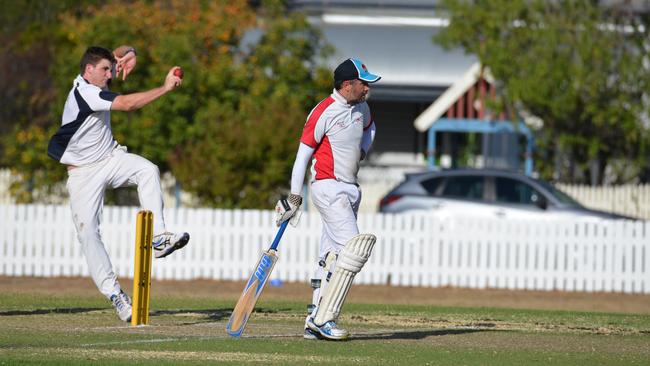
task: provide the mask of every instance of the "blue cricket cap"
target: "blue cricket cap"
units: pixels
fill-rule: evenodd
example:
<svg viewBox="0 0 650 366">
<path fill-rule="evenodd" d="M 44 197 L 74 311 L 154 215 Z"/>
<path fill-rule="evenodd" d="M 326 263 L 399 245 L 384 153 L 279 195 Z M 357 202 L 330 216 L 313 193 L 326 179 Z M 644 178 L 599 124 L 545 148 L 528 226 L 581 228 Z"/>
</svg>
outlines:
<svg viewBox="0 0 650 366">
<path fill-rule="evenodd" d="M 351 58 L 346 60 L 337 67 L 334 72 L 334 81 L 341 81 L 358 79 L 369 83 L 373 83 L 381 79 L 381 77 L 377 75 L 370 73 L 365 65 L 361 60 Z"/>
</svg>

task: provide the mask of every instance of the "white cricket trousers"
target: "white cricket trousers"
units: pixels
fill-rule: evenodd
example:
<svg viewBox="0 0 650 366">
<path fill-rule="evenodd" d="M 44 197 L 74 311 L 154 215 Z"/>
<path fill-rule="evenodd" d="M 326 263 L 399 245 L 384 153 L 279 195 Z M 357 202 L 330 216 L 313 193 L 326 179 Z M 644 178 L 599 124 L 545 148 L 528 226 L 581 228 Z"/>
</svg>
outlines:
<svg viewBox="0 0 650 366">
<path fill-rule="evenodd" d="M 324 179 L 313 182 L 311 186 L 311 197 L 321 216 L 322 224 L 322 233 L 319 254 L 319 260 L 323 260 L 329 251 L 333 251 L 338 254 L 341 250 L 351 238 L 359 234 L 359 230 L 357 224 L 357 215 L 361 200 L 361 191 L 357 185 L 338 181 L 333 179 Z"/>
<path fill-rule="evenodd" d="M 154 235 L 164 232 L 165 228 L 163 213 L 163 202 L 159 171 L 156 165 L 144 158 L 137 155 L 126 152 L 126 147 L 117 146 L 112 152 L 110 156 L 96 163 L 86 166 L 77 167 L 68 171 L 67 185 L 75 228 L 92 277 L 97 287 L 103 295 L 110 299 L 111 295 L 119 293 L 121 289 L 108 254 L 102 241 L 100 231 L 105 191 L 107 187 L 113 188 L 137 185 L 139 199 L 142 209 L 153 211 L 154 225 L 153 231 Z"/>
</svg>

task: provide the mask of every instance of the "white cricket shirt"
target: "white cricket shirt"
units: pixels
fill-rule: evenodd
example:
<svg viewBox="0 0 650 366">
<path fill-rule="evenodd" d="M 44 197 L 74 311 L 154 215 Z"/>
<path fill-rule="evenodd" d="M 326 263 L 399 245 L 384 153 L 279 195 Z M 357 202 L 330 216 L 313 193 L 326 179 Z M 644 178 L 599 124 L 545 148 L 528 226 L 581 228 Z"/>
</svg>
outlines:
<svg viewBox="0 0 650 366">
<path fill-rule="evenodd" d="M 113 101 L 119 94 L 100 88 L 86 81 L 80 74 L 73 82 L 73 86 L 67 97 L 62 117 L 61 126 L 55 135 L 51 138 L 48 148 L 48 155 L 54 159 L 66 165 L 82 166 L 94 163 L 107 157 L 117 143 L 113 137 L 110 122 L 110 109 Z"/>
</svg>

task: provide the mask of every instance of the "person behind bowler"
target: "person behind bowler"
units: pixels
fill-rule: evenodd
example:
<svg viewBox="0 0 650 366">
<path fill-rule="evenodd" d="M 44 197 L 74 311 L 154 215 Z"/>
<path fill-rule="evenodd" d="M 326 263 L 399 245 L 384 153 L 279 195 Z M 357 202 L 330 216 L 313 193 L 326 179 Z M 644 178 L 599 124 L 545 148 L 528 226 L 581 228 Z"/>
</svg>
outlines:
<svg viewBox="0 0 650 366">
<path fill-rule="evenodd" d="M 357 215 L 361 199 L 357 177 L 360 161 L 364 159 L 373 141 L 376 129 L 366 100 L 371 84 L 381 78 L 369 72 L 365 65 L 358 59 L 350 58 L 341 63 L 334 71 L 334 89 L 332 94 L 319 103 L 310 113 L 304 127 L 292 172 L 290 193 L 286 199 L 279 200 L 276 206 L 276 225 L 288 220 L 295 226 L 300 218 L 301 194 L 305 173 L 309 162 L 313 157 L 311 191 L 312 199 L 321 216 L 322 230 L 318 260 L 314 277 L 311 281 L 313 292 L 312 303 L 308 308 L 309 313 L 305 323 L 304 338 L 311 339 L 343 340 L 348 338 L 348 332 L 337 326 L 336 322 L 353 277 L 359 271 L 369 256 L 375 241 L 374 235 L 364 234 L 358 236 Z M 343 277 L 336 275 L 340 269 Z M 345 263 L 354 263 L 348 267 Z M 364 249 L 358 245 L 365 245 Z"/>
<path fill-rule="evenodd" d="M 133 111 L 141 108 L 181 85 L 182 80 L 173 74 L 178 67 L 171 67 L 162 85 L 151 90 L 122 95 L 109 91 L 108 86 L 112 78 L 121 74 L 123 81 L 136 65 L 136 50 L 128 46 L 120 46 L 112 52 L 106 48 L 94 46 L 87 49 L 80 60 L 80 75 L 75 78 L 64 107 L 60 128 L 51 139 L 48 148 L 48 155 L 68 167 L 67 185 L 75 228 L 93 280 L 101 293 L 111 301 L 121 320 L 129 322 L 131 318 L 131 301 L 121 288 L 100 234 L 100 225 L 106 187 L 137 186 L 138 196 L 142 209 L 153 211 L 153 246 L 156 258 L 162 258 L 185 246 L 189 240 L 189 234 L 167 232 L 163 215 L 163 199 L 158 167 L 141 156 L 127 152 L 127 148 L 119 144 L 113 137 L 110 122 L 111 111 Z"/>
</svg>

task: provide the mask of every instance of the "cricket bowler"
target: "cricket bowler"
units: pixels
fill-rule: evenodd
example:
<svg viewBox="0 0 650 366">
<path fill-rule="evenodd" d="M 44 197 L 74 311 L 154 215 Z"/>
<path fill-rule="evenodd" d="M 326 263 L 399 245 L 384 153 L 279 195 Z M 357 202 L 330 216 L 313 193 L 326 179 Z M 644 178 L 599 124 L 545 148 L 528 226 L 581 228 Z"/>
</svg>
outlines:
<svg viewBox="0 0 650 366">
<path fill-rule="evenodd" d="M 123 81 L 137 63 L 135 48 L 124 45 L 112 51 L 102 47 L 94 46 L 88 47 L 79 63 L 80 71 L 74 80 L 63 109 L 60 128 L 49 142 L 48 156 L 66 166 L 68 174 L 66 187 L 69 193 L 72 215 L 77 234 L 93 280 L 100 292 L 113 304 L 120 319 L 129 323 L 132 316 L 132 306 L 130 298 L 122 290 L 101 237 L 100 227 L 105 189 L 127 186 L 137 186 L 138 196 L 142 208 L 153 212 L 153 247 L 156 258 L 162 258 L 185 246 L 189 240 L 189 233 L 171 233 L 166 230 L 163 214 L 163 198 L 158 167 L 143 157 L 127 152 L 127 148 L 116 141 L 112 133 L 110 116 L 112 111 L 133 111 L 141 108 L 180 86 L 183 80 L 175 74 L 179 67 L 172 67 L 166 74 L 162 85 L 146 91 L 120 95 L 109 90 L 110 81 L 122 74 Z"/>
</svg>

